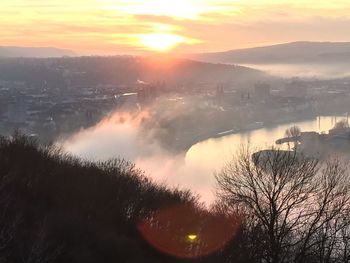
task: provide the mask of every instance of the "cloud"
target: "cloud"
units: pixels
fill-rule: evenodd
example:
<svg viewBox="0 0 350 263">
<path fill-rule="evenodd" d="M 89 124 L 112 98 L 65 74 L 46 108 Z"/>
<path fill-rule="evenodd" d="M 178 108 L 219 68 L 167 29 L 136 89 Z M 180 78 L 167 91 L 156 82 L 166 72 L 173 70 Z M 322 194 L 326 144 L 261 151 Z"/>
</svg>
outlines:
<svg viewBox="0 0 350 263">
<path fill-rule="evenodd" d="M 37 0 L 2 0 L 0 14 L 0 40 L 3 45 L 26 45 L 45 46 L 52 45 L 64 48 L 80 49 L 85 53 L 108 53 L 113 54 L 122 52 L 135 53 L 139 52 L 142 45 L 137 36 L 146 34 L 165 33 L 172 33 L 187 39 L 201 40 L 195 43 L 183 42 L 174 52 L 214 51 L 273 43 L 298 40 L 337 41 L 350 41 L 349 26 L 350 1 L 283 0 L 279 1 L 267 0 L 180 0 L 176 1 L 158 0 L 53 0 L 49 1 Z M 84 41 L 84 46 L 76 42 L 80 39 Z"/>
</svg>

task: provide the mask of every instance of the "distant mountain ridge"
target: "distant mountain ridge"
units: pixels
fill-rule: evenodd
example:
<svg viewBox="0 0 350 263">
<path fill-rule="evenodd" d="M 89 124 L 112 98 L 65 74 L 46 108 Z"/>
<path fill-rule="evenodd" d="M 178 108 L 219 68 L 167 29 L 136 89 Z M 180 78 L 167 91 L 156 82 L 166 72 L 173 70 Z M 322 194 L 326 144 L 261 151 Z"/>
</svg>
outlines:
<svg viewBox="0 0 350 263">
<path fill-rule="evenodd" d="M 29 57 L 38 58 L 55 57 L 72 56 L 76 56 L 76 53 L 70 50 L 50 47 L 27 47 L 5 46 L 0 46 L 0 57 Z"/>
<path fill-rule="evenodd" d="M 185 57 L 205 62 L 218 63 L 250 64 L 273 64 L 284 63 L 288 64 L 297 63 L 350 63 L 350 42 L 307 42 L 299 41 L 301 42 L 296 42 L 244 49 L 231 50 L 223 52 L 206 53 L 202 53 L 185 55 Z"/>
</svg>

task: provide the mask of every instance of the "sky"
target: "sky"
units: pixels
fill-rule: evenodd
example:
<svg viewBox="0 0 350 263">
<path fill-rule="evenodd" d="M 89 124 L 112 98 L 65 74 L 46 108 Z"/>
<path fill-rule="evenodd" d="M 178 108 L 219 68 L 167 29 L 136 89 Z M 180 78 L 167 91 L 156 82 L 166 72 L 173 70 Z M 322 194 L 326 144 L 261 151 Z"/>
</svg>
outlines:
<svg viewBox="0 0 350 263">
<path fill-rule="evenodd" d="M 221 51 L 296 41 L 350 41 L 350 0 L 344 0 L 221 0 L 1 0 L 0 7 L 0 46 L 20 46 L 53 47 L 70 49 L 84 55 L 93 54 L 105 55 L 110 54 L 122 54 L 177 53 L 210 52 Z"/>
</svg>

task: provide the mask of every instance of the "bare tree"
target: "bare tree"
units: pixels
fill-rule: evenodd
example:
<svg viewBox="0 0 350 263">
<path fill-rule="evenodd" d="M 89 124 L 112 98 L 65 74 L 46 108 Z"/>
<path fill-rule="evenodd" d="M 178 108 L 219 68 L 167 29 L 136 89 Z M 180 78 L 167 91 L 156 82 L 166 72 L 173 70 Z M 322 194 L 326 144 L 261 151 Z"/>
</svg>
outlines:
<svg viewBox="0 0 350 263">
<path fill-rule="evenodd" d="M 296 151 L 297 147 L 299 138 L 301 134 L 301 129 L 297 126 L 292 126 L 285 131 L 285 135 L 288 139 L 292 140 L 294 144 L 294 148 Z M 288 146 L 289 144 L 289 140 L 288 141 Z"/>
<path fill-rule="evenodd" d="M 342 119 L 342 120 L 336 123 L 334 127 L 334 129 L 342 129 L 349 128 L 349 124 L 347 120 L 346 119 Z"/>
<path fill-rule="evenodd" d="M 248 217 L 249 222 L 245 223 L 249 231 L 255 231 L 258 227 L 263 233 L 259 235 L 260 241 L 263 245 L 258 256 L 266 262 L 276 263 L 285 262 L 307 262 L 311 257 L 315 257 L 315 252 L 323 244 L 323 253 L 331 253 L 330 257 L 335 255 L 335 249 L 330 249 L 330 245 L 339 234 L 344 227 L 334 223 L 340 220 L 347 206 L 348 196 L 348 184 L 344 166 L 337 160 L 321 163 L 315 159 L 307 158 L 295 152 L 289 152 L 272 149 L 261 156 L 255 153 L 254 162 L 248 149 L 241 152 L 236 160 L 226 165 L 216 177 L 218 185 L 218 195 L 221 201 L 228 207 L 242 210 Z M 326 235 L 321 238 L 320 231 L 327 229 Z"/>
</svg>

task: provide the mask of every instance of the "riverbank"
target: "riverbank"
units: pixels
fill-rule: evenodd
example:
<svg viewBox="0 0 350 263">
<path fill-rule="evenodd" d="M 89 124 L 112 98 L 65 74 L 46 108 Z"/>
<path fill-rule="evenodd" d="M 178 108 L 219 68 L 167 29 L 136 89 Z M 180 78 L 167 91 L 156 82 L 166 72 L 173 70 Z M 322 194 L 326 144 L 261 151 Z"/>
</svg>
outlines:
<svg viewBox="0 0 350 263">
<path fill-rule="evenodd" d="M 242 127 L 230 127 L 226 130 L 219 130 L 207 132 L 189 133 L 184 133 L 183 137 L 179 138 L 170 145 L 168 149 L 178 154 L 185 153 L 194 145 L 203 141 L 210 139 L 215 139 L 237 134 L 254 131 L 261 129 L 272 129 L 277 127 L 280 125 L 284 125 L 290 123 L 291 127 L 299 122 L 303 122 L 313 120 L 320 116 L 334 116 L 332 115 L 340 116 L 344 115 L 344 118 L 346 113 L 342 112 L 337 114 L 327 115 L 328 114 L 321 115 L 314 113 L 310 113 L 306 115 L 300 116 L 291 116 L 287 118 L 281 118 L 273 122 L 254 122 L 249 125 L 249 124 Z"/>
<path fill-rule="evenodd" d="M 201 132 L 189 134 L 184 133 L 182 139 L 176 138 L 175 142 L 171 144 L 169 149 L 179 154 L 187 152 L 192 146 L 203 141 L 210 139 L 215 139 L 235 134 L 257 130 L 267 128 L 273 128 L 279 126 L 277 125 L 286 124 L 292 122 L 296 122 L 307 121 L 318 117 L 318 114 L 308 114 L 307 116 L 301 117 L 295 117 L 297 116 L 277 120 L 274 122 L 254 122 L 249 124 L 242 127 L 230 127 L 226 130 L 219 130 L 212 132 Z"/>
</svg>

